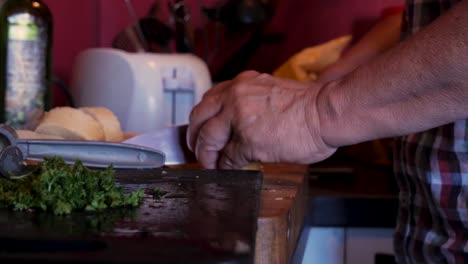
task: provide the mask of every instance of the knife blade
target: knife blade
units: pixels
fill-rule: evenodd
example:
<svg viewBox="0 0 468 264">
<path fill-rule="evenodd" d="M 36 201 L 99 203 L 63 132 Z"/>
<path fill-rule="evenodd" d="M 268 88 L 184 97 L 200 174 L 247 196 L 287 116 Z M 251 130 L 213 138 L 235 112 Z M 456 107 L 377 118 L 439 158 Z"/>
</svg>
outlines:
<svg viewBox="0 0 468 264">
<path fill-rule="evenodd" d="M 123 141 L 125 143 L 147 147 L 158 150 L 164 153 L 166 157 L 165 162 L 166 165 L 174 165 L 197 162 L 194 152 L 190 151 L 186 143 L 186 136 L 188 125 L 180 125 L 178 126 L 173 126 L 161 128 L 154 131 L 144 133 Z"/>
</svg>

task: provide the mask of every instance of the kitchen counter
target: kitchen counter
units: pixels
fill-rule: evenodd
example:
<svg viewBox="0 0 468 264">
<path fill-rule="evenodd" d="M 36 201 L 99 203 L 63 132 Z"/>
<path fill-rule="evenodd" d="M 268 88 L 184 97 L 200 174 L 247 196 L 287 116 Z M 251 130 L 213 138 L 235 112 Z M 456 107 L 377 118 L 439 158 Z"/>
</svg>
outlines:
<svg viewBox="0 0 468 264">
<path fill-rule="evenodd" d="M 345 212 L 362 210 L 362 204 L 356 203 L 349 203 L 348 199 L 343 200 L 343 191 L 348 190 L 350 186 L 346 179 L 339 179 L 331 177 L 318 178 L 309 176 L 310 167 L 306 165 L 280 164 L 262 164 L 263 180 L 260 196 L 260 205 L 257 226 L 255 257 L 255 263 L 262 263 L 275 264 L 290 263 L 300 247 L 300 240 L 303 229 L 311 225 L 348 225 L 344 222 L 351 220 Z M 163 203 L 169 206 L 180 200 L 182 207 L 183 197 L 174 196 L 174 201 L 170 199 Z M 187 169 L 200 167 L 195 164 L 181 165 Z M 361 191 L 364 185 L 358 183 L 354 189 Z M 202 172 L 198 171 L 208 177 L 209 171 Z M 244 206 L 245 202 L 239 202 L 239 207 Z M 236 171 L 231 171 L 232 176 L 237 175 Z M 353 195 L 348 193 L 348 197 L 356 197 Z M 163 176 L 168 178 L 170 173 Z M 208 231 L 212 227 L 206 226 Z M 158 177 L 151 176 L 152 180 Z M 158 222 L 163 220 L 160 216 Z M 205 199 L 211 199 L 209 195 Z"/>
<path fill-rule="evenodd" d="M 307 166 L 303 165 L 279 164 L 263 164 L 264 180 L 263 189 L 261 195 L 261 203 L 257 234 L 255 263 L 267 263 L 271 264 L 284 263 L 289 263 L 295 250 L 304 222 L 306 212 L 308 195 L 307 186 Z"/>
</svg>

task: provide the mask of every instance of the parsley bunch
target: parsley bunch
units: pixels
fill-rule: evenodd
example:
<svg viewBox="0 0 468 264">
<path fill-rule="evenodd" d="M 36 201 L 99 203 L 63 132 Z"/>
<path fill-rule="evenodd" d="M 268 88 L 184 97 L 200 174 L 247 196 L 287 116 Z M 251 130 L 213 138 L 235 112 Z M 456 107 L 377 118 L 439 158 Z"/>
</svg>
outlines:
<svg viewBox="0 0 468 264">
<path fill-rule="evenodd" d="M 144 192 L 140 189 L 128 195 L 124 194 L 122 187 L 116 187 L 114 177 L 114 171 L 112 167 L 102 170 L 91 170 L 84 166 L 81 161 L 77 161 L 74 165 L 67 165 L 62 158 L 57 157 L 47 159 L 42 163 L 33 171 L 26 175 L 18 177 L 12 177 L 8 179 L 0 177 L 0 207 L 7 207 L 16 210 L 21 210 L 36 209 L 46 211 L 51 211 L 57 215 L 69 214 L 73 211 L 101 211 L 107 208 L 121 207 L 125 206 L 132 207 L 137 207 L 143 198 Z"/>
</svg>

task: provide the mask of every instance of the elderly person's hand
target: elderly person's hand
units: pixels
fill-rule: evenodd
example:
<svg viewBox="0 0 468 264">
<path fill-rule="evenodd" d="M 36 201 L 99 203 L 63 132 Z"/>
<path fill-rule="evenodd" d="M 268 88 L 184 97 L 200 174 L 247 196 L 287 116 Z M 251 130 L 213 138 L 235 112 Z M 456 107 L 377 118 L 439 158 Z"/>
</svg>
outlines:
<svg viewBox="0 0 468 264">
<path fill-rule="evenodd" d="M 251 71 L 242 73 L 232 80 L 224 82 L 215 86 L 206 93 L 200 103 L 192 110 L 187 138 L 190 149 L 194 151 L 200 163 L 206 168 L 218 168 L 225 169 L 240 168 L 250 162 L 258 161 L 265 162 L 289 162 L 306 164 L 323 160 L 333 154 L 336 149 L 328 145 L 323 141 L 320 129 L 320 120 L 316 104 L 316 98 L 320 90 L 320 86 L 316 84 L 309 84 L 277 78 Z"/>
</svg>

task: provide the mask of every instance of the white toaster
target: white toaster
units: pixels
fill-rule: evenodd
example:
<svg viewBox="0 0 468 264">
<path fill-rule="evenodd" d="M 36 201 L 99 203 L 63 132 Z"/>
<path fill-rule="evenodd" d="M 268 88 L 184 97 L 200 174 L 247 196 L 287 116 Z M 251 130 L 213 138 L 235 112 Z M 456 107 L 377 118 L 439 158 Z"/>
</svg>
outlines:
<svg viewBox="0 0 468 264">
<path fill-rule="evenodd" d="M 202 96 L 212 85 L 209 71 L 205 63 L 199 57 L 189 54 L 129 53 L 124 51 L 110 48 L 93 48 L 81 52 L 77 57 L 73 66 L 71 85 L 71 90 L 76 106 L 105 106 L 114 112 L 121 123 L 123 130 L 127 132 L 146 132 L 164 127 L 188 123 L 189 114 L 194 105 L 200 101 Z"/>
</svg>

